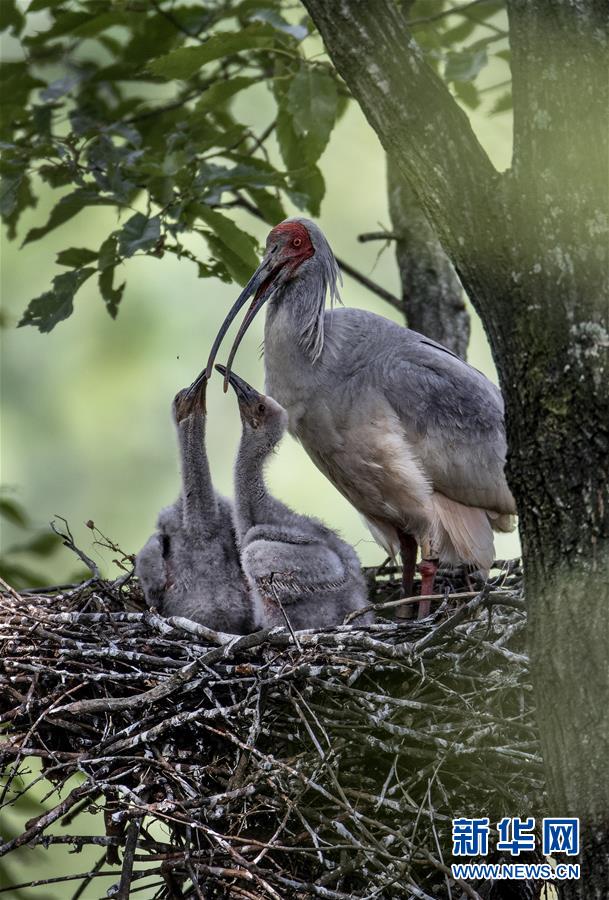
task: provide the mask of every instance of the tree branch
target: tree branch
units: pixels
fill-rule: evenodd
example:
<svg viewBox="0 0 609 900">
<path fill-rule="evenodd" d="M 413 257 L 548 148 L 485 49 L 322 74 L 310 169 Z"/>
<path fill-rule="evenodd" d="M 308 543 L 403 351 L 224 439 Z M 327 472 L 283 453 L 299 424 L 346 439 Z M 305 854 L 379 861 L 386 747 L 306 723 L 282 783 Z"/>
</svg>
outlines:
<svg viewBox="0 0 609 900">
<path fill-rule="evenodd" d="M 400 174 L 395 164 L 388 158 L 387 163 L 388 198 L 392 225 L 397 237 L 395 249 L 402 288 L 402 309 L 409 327 L 445 345 L 462 357 L 466 357 L 470 332 L 469 316 L 465 306 L 462 287 L 451 263 L 441 246 L 425 215 L 417 203 L 410 185 Z"/>
<path fill-rule="evenodd" d="M 491 269 L 499 249 L 493 245 L 503 238 L 493 219 L 497 212 L 497 173 L 477 139 L 466 116 L 440 79 L 427 64 L 420 49 L 410 33 L 407 21 L 399 5 L 389 0 L 378 0 L 373 4 L 360 0 L 350 0 L 329 4 L 323 0 L 302 0 L 319 30 L 332 61 L 352 92 L 385 148 L 411 186 L 417 199 L 470 293 L 480 284 L 482 266 Z"/>
</svg>

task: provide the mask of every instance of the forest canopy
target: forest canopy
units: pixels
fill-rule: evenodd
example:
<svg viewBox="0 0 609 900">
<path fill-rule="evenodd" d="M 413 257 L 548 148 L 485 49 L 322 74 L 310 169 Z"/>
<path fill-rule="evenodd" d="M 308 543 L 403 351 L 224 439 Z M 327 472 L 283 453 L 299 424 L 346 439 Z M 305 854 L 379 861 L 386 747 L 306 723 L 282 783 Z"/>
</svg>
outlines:
<svg viewBox="0 0 609 900">
<path fill-rule="evenodd" d="M 0 27 L 20 40 L 21 58 L 5 59 L 0 69 L 2 164 L 1 210 L 9 238 L 15 239 L 21 212 L 36 205 L 43 182 L 55 191 L 56 201 L 47 219 L 23 234 L 24 245 L 40 240 L 87 208 L 105 205 L 120 212 L 120 225 L 109 232 L 99 246 L 66 246 L 56 257 L 58 271 L 47 291 L 30 301 L 20 323 L 48 332 L 73 312 L 74 297 L 85 282 L 94 277 L 109 315 L 116 317 L 130 271 L 126 261 L 141 253 L 160 258 L 167 252 L 193 262 L 201 278 L 214 277 L 244 283 L 255 266 L 258 249 L 255 238 L 231 219 L 230 208 L 241 207 L 272 225 L 285 216 L 285 199 L 307 214 L 318 217 L 326 186 L 318 161 L 350 99 L 349 90 L 326 57 L 311 20 L 297 4 L 275 0 L 194 4 L 105 0 L 33 0 L 25 10 L 16 0 L 3 0 Z M 510 109 L 508 34 L 501 24 L 502 3 L 478 0 L 455 7 L 443 0 L 420 0 L 406 4 L 410 24 L 427 60 L 466 108 L 476 109 L 484 99 L 490 115 Z M 266 128 L 256 134 L 230 111 L 236 95 L 264 81 L 272 99 Z M 505 65 L 505 78 L 479 92 L 476 77 L 494 55 Z M 196 235 L 201 241 L 185 246 L 186 235 Z"/>
</svg>

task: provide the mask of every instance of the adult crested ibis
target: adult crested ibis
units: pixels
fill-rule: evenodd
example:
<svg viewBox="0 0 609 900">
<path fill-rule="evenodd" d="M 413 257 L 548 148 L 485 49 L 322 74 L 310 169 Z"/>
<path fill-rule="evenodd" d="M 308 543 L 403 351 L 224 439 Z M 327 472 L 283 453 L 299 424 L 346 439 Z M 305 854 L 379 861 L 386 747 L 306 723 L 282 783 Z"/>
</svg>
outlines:
<svg viewBox="0 0 609 900">
<path fill-rule="evenodd" d="M 403 553 L 403 592 L 411 595 L 418 543 L 422 551 L 422 594 L 431 594 L 438 560 L 468 563 L 485 572 L 494 559 L 493 530 L 510 530 L 516 509 L 504 473 L 506 446 L 501 393 L 485 376 L 438 343 L 378 315 L 358 309 L 335 308 L 339 270 L 329 244 L 320 229 L 306 218 L 281 221 L 268 235 L 264 258 L 226 317 L 213 345 L 207 369 L 208 376 L 227 328 L 252 294 L 252 301 L 235 338 L 227 364 L 226 381 L 239 343 L 258 311 L 268 302 L 264 344 L 266 391 L 287 410 L 290 433 L 298 439 L 318 467 L 363 516 L 376 540 L 392 555 Z M 419 615 L 427 613 L 429 602 L 420 605 Z M 325 310 L 327 293 L 333 308 Z"/>
<path fill-rule="evenodd" d="M 174 399 L 172 407 L 180 454 L 182 489 L 177 501 L 159 512 L 156 530 L 136 557 L 136 571 L 149 604 L 159 608 L 165 616 L 183 616 L 215 630 L 231 633 L 248 633 L 252 627 L 252 610 L 248 587 L 241 567 L 232 520 L 232 507 L 230 502 L 216 493 L 212 483 L 205 447 L 205 409 L 206 377 L 200 376 L 189 389 L 181 390 Z"/>
<path fill-rule="evenodd" d="M 365 606 L 367 602 L 367 590 L 358 557 L 354 550 L 334 532 L 316 519 L 296 513 L 269 493 L 264 480 L 264 465 L 285 433 L 288 418 L 284 409 L 270 397 L 262 395 L 231 371 L 227 376 L 236 393 L 242 422 L 242 435 L 235 465 L 235 497 L 234 518 L 241 554 L 242 565 L 251 589 L 255 627 L 269 627 L 285 624 L 285 617 L 293 629 L 315 628 L 341 623 L 347 614 Z M 370 622 L 371 614 L 363 614 L 363 622 Z M 224 366 L 216 367 L 224 374 Z"/>
</svg>

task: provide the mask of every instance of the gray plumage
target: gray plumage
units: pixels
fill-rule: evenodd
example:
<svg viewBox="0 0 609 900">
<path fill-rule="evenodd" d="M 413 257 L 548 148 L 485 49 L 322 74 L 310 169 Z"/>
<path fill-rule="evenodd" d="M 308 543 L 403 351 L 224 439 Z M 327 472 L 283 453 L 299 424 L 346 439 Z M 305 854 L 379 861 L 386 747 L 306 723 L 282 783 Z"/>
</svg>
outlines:
<svg viewBox="0 0 609 900">
<path fill-rule="evenodd" d="M 179 392 L 173 401 L 173 417 L 178 439 L 182 486 L 180 495 L 175 503 L 161 510 L 157 522 L 157 530 L 136 557 L 136 571 L 149 604 L 158 608 L 166 616 L 183 616 L 217 631 L 242 634 L 252 629 L 251 599 L 240 563 L 232 519 L 232 504 L 214 491 L 205 448 L 205 415 L 204 402 L 206 379 L 190 388 Z"/>
<path fill-rule="evenodd" d="M 257 290 L 253 306 L 241 327 L 229 359 L 229 368 L 236 349 L 255 312 L 268 300 L 265 333 L 266 390 L 287 410 L 290 433 L 301 442 L 313 461 L 364 517 L 376 539 L 394 556 L 406 536 L 415 535 L 425 558 L 469 562 L 484 572 L 491 566 L 494 555 L 493 530 L 511 530 L 515 505 L 504 475 L 506 448 L 502 398 L 498 389 L 482 374 L 436 342 L 380 316 L 357 309 L 325 309 L 326 294 L 337 300 L 338 266 L 323 233 L 310 221 L 299 218 L 283 222 L 270 233 L 263 262 L 226 319 L 229 324 L 253 287 Z M 227 330 L 224 326 L 213 349 Z"/>
<path fill-rule="evenodd" d="M 333 531 L 316 519 L 295 513 L 268 492 L 264 478 L 264 465 L 287 429 L 287 413 L 270 397 L 261 395 L 232 372 L 230 379 L 238 398 L 242 421 L 242 435 L 235 465 L 235 495 L 234 520 L 240 546 L 242 565 L 252 591 L 255 624 L 259 627 L 285 625 L 285 616 L 294 630 L 321 627 L 341 623 L 347 613 L 367 605 L 367 589 L 356 552 Z M 359 619 L 364 623 L 372 620 L 369 613 Z"/>
</svg>

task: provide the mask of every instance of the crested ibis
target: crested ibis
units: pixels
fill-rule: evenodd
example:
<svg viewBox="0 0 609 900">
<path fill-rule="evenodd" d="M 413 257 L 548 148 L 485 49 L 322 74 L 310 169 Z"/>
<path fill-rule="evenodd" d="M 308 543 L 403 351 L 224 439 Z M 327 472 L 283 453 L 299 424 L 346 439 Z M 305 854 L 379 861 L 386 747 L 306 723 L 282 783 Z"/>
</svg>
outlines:
<svg viewBox="0 0 609 900">
<path fill-rule="evenodd" d="M 209 378 L 217 351 L 231 322 L 252 294 L 253 299 L 240 326 L 227 361 L 225 390 L 235 352 L 257 312 L 267 303 L 264 344 L 266 391 L 287 410 L 289 430 L 301 443 L 313 461 L 364 518 L 376 540 L 394 557 L 401 550 L 403 562 L 403 591 L 408 597 L 412 592 L 418 545 L 422 546 L 421 595 L 431 594 L 438 560 L 469 563 L 485 573 L 494 561 L 493 530 L 511 530 L 516 508 L 504 474 L 506 443 L 501 392 L 480 372 L 440 344 L 379 315 L 353 308 L 335 308 L 339 267 L 322 231 L 308 219 L 292 218 L 279 223 L 268 235 L 264 257 L 228 314 L 214 342 L 207 367 Z M 430 601 L 421 602 L 418 615 L 428 614 Z M 332 308 L 325 309 L 328 293 Z"/>
</svg>

